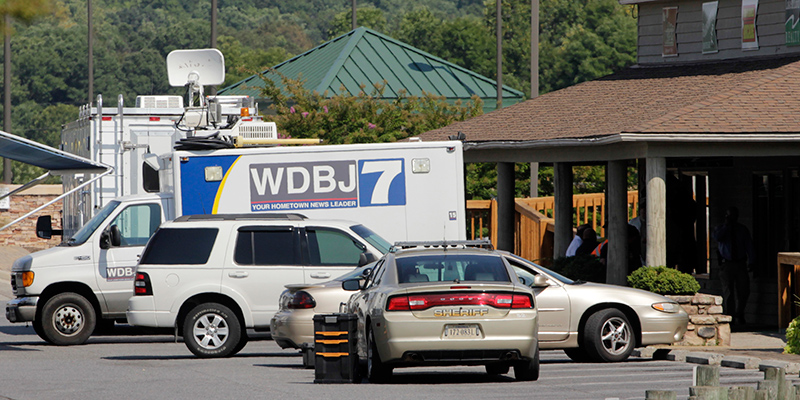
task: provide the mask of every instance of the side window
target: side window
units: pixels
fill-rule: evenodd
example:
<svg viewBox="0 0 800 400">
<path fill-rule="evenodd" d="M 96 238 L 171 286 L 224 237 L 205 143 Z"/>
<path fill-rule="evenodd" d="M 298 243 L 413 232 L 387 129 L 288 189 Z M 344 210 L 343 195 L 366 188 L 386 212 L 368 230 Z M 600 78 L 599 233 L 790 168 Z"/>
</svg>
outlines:
<svg viewBox="0 0 800 400">
<path fill-rule="evenodd" d="M 358 265 L 360 254 L 364 251 L 362 247 L 357 244 L 352 237 L 341 231 L 331 229 L 319 228 L 307 228 L 308 245 L 311 265 L 326 266 L 353 265 L 354 267 Z"/>
<path fill-rule="evenodd" d="M 292 227 L 276 227 L 272 228 L 254 227 L 241 227 L 238 232 L 234 257 L 234 261 L 240 265 L 298 265 L 296 238 Z"/>
<path fill-rule="evenodd" d="M 151 193 L 156 193 L 160 191 L 160 184 L 159 175 L 158 171 L 145 162 L 143 162 L 142 165 L 143 188 L 146 192 Z"/>
<path fill-rule="evenodd" d="M 219 230 L 215 228 L 189 228 L 183 229 L 168 228 L 159 229 L 143 252 L 140 262 L 142 264 L 161 264 L 172 265 L 176 264 L 193 265 L 202 265 L 207 263 Z"/>
<path fill-rule="evenodd" d="M 533 285 L 534 279 L 536 274 L 515 264 L 512 262 L 511 264 L 518 278 L 519 282 L 527 286 Z"/>
<path fill-rule="evenodd" d="M 161 222 L 161 210 L 159 204 L 142 204 L 140 205 L 133 205 L 126 208 L 112 221 L 110 225 L 117 225 L 121 235 L 120 247 L 140 246 L 144 246 L 152 235 L 158 228 Z"/>
<path fill-rule="evenodd" d="M 365 287 L 371 287 L 380 283 L 384 274 L 386 270 L 385 265 L 385 260 L 381 260 L 378 265 L 374 269 L 369 282 Z"/>
</svg>

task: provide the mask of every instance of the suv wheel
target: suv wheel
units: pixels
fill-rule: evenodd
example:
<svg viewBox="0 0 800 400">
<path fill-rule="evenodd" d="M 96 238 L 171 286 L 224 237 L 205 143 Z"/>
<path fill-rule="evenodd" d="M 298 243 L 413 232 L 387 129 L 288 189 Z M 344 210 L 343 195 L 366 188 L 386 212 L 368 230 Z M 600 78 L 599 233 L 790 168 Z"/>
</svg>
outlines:
<svg viewBox="0 0 800 400">
<path fill-rule="evenodd" d="M 226 306 L 215 303 L 205 303 L 197 306 L 188 313 L 184 322 L 183 331 L 184 341 L 189 350 L 198 357 L 207 358 L 227 357 L 241 349 L 240 342 L 242 335 L 241 324 L 233 312 Z"/>
<path fill-rule="evenodd" d="M 95 329 L 96 317 L 94 308 L 86 298 L 76 293 L 67 292 L 59 294 L 49 299 L 42 308 L 41 327 L 41 333 L 46 341 L 56 345 L 77 345 L 85 343 Z M 37 329 L 34 322 L 34 329 Z"/>
</svg>

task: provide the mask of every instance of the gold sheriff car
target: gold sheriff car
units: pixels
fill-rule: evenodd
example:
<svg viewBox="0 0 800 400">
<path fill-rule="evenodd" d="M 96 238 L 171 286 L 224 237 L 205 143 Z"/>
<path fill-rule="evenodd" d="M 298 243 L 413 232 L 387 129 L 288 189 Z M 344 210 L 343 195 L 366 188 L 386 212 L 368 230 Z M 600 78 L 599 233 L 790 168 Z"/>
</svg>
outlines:
<svg viewBox="0 0 800 400">
<path fill-rule="evenodd" d="M 489 374 L 505 374 L 513 367 L 516 380 L 537 380 L 539 373 L 539 349 L 537 335 L 537 311 L 533 290 L 518 277 L 509 263 L 486 242 L 413 242 L 399 243 L 378 262 L 368 278 L 345 280 L 341 286 L 346 290 L 355 291 L 348 303 L 348 310 L 358 316 L 357 346 L 360 360 L 365 361 L 367 378 L 373 383 L 390 379 L 393 368 L 417 366 L 484 365 Z"/>
</svg>

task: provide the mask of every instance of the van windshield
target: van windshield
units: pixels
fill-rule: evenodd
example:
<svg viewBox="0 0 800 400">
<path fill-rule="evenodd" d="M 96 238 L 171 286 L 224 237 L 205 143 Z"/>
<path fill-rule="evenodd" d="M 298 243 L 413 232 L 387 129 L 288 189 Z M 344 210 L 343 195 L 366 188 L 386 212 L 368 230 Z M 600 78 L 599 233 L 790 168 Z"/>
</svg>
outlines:
<svg viewBox="0 0 800 400">
<path fill-rule="evenodd" d="M 363 225 L 355 225 L 350 227 L 351 231 L 352 230 L 366 241 L 373 246 L 383 254 L 389 253 L 388 252 L 391 247 L 391 244 L 383 238 L 368 228 Z"/>
<path fill-rule="evenodd" d="M 111 201 L 102 209 L 65 243 L 67 246 L 76 246 L 85 243 L 94 232 L 113 211 L 119 206 L 120 202 L 118 201 Z"/>
</svg>

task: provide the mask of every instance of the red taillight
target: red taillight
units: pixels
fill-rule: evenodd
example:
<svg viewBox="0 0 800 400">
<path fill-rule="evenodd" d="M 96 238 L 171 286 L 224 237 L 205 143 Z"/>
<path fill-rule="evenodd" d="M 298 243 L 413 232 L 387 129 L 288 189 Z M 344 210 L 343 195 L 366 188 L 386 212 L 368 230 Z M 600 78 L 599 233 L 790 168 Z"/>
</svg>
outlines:
<svg viewBox="0 0 800 400">
<path fill-rule="evenodd" d="M 102 116 L 102 121 L 110 121 L 113 119 L 109 116 L 104 116 L 103 118 Z"/>
<path fill-rule="evenodd" d="M 287 306 L 287 308 L 292 309 L 307 309 L 314 308 L 316 305 L 314 298 L 308 293 L 304 291 L 297 291 L 292 297 L 290 301 Z"/>
<path fill-rule="evenodd" d="M 160 117 L 151 117 L 153 116 L 149 117 L 149 120 L 154 122 L 156 121 L 160 121 Z"/>
<path fill-rule="evenodd" d="M 409 311 L 410 309 L 409 304 L 409 300 L 407 296 L 401 295 L 403 296 L 396 296 L 390 298 L 387 306 L 387 311 Z"/>
<path fill-rule="evenodd" d="M 530 295 L 503 293 L 465 293 L 446 293 L 411 295 L 404 295 L 394 296 L 390 298 L 387 307 L 387 311 L 407 311 L 411 310 L 416 311 L 442 306 L 482 305 L 497 308 L 532 308 L 532 301 Z"/>
<path fill-rule="evenodd" d="M 514 294 L 512 298 L 512 308 L 516 309 L 529 308 L 533 308 L 531 298 L 529 295 Z"/>
<path fill-rule="evenodd" d="M 135 276 L 134 285 L 134 295 L 152 295 L 152 288 L 151 283 L 149 277 L 146 273 L 141 272 L 137 272 Z"/>
</svg>

